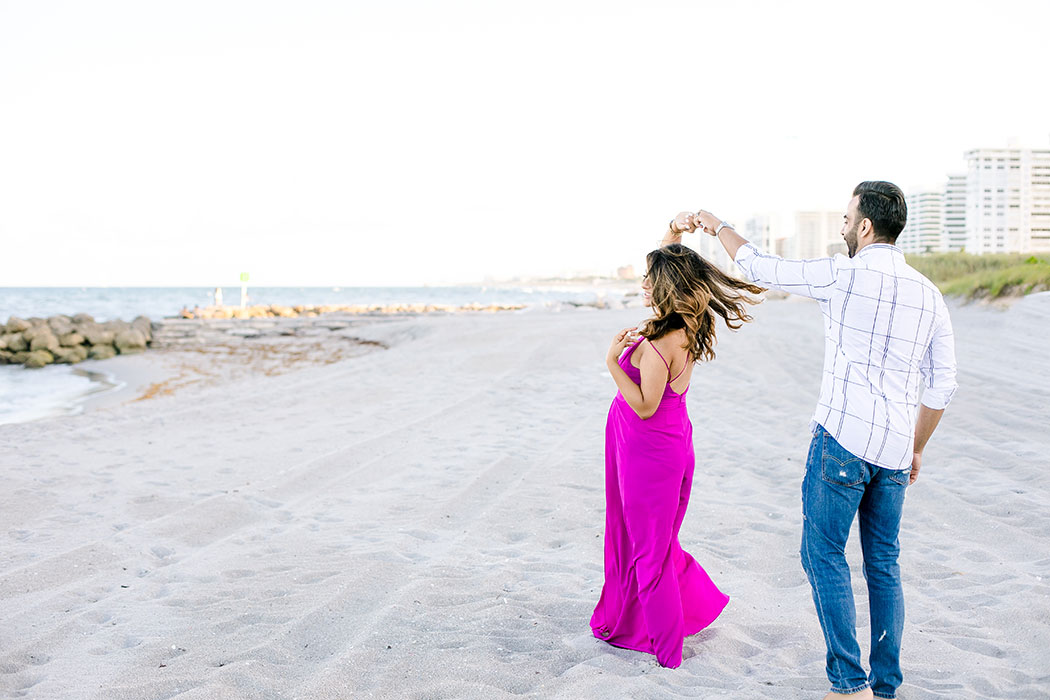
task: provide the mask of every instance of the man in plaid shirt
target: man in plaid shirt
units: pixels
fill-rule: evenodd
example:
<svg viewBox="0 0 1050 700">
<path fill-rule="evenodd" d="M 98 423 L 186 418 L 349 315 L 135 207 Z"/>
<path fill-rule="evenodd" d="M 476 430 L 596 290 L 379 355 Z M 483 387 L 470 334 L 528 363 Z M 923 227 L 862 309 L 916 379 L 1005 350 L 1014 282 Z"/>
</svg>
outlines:
<svg viewBox="0 0 1050 700">
<path fill-rule="evenodd" d="M 858 184 L 849 203 L 842 231 L 849 255 L 807 260 L 788 260 L 761 253 L 726 223 L 707 211 L 679 215 L 672 223 L 672 231 L 701 229 L 717 237 L 751 282 L 816 299 L 824 313 L 825 355 L 820 396 L 810 427 L 813 432 L 802 489 L 803 523 L 801 555 L 827 646 L 827 673 L 833 689 L 826 697 L 893 698 L 902 681 L 900 654 L 904 607 L 898 562 L 900 522 L 906 487 L 919 477 L 922 453 L 956 389 L 954 342 L 951 323 L 942 295 L 932 283 L 907 264 L 902 252 L 894 244 L 907 219 L 903 192 L 890 182 L 872 181 Z M 855 631 L 856 614 L 845 547 L 854 516 L 858 515 L 871 622 L 870 674 L 864 673 Z"/>
</svg>

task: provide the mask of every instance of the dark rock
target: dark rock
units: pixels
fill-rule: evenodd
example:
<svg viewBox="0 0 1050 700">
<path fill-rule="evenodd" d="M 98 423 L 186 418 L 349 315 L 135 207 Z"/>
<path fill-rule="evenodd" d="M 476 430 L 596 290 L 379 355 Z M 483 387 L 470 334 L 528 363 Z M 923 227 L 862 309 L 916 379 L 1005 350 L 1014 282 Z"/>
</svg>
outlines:
<svg viewBox="0 0 1050 700">
<path fill-rule="evenodd" d="M 6 333 L 3 337 L 5 348 L 10 351 L 15 352 L 25 351 L 29 349 L 29 344 L 21 333 Z"/>
<path fill-rule="evenodd" d="M 152 340 L 152 325 L 149 318 L 144 316 L 139 316 L 134 319 L 131 324 L 132 328 L 142 333 L 147 343 Z"/>
<path fill-rule="evenodd" d="M 113 345 L 109 344 L 96 344 L 91 347 L 88 354 L 91 359 L 102 360 L 111 358 L 116 356 L 117 352 Z"/>
<path fill-rule="evenodd" d="M 101 324 L 102 327 L 113 332 L 116 335 L 124 331 L 132 329 L 131 323 L 121 320 L 112 320 Z"/>
<path fill-rule="evenodd" d="M 60 347 L 60 343 L 49 327 L 46 326 L 35 329 L 30 345 L 30 352 L 44 350 L 51 352 L 56 350 Z"/>
<path fill-rule="evenodd" d="M 9 319 L 6 325 L 6 329 L 9 333 L 14 332 L 22 332 L 29 329 L 31 325 L 28 321 L 12 316 Z"/>
<path fill-rule="evenodd" d="M 86 340 L 89 345 L 105 345 L 112 344 L 115 338 L 115 333 L 99 324 L 93 322 L 78 324 L 77 330 Z"/>
<path fill-rule="evenodd" d="M 60 336 L 59 339 L 60 345 L 66 347 L 74 347 L 82 345 L 85 341 L 85 337 L 75 332 L 70 332 Z"/>
<path fill-rule="evenodd" d="M 54 362 L 54 356 L 47 350 L 41 349 L 39 350 L 31 351 L 26 358 L 24 364 L 26 368 L 41 368 Z"/>
<path fill-rule="evenodd" d="M 130 328 L 117 333 L 114 343 L 120 354 L 134 354 L 143 352 L 146 348 L 146 337 L 137 329 Z"/>
<path fill-rule="evenodd" d="M 61 336 L 73 331 L 73 322 L 70 317 L 61 315 L 50 317 L 47 321 L 48 325 L 56 336 Z"/>
<path fill-rule="evenodd" d="M 53 353 L 56 363 L 74 364 L 87 359 L 88 352 L 87 349 L 80 345 L 73 347 L 60 347 Z"/>
</svg>

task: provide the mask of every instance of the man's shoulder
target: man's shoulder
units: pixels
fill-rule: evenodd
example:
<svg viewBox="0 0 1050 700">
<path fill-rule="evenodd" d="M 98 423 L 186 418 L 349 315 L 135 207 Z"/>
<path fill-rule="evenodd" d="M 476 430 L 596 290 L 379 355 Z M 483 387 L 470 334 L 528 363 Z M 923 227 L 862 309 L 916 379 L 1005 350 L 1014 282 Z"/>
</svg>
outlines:
<svg viewBox="0 0 1050 700">
<path fill-rule="evenodd" d="M 948 314 L 948 309 L 942 293 L 936 284 L 909 264 L 905 263 L 898 271 L 898 276 L 913 282 L 913 293 L 923 295 L 927 301 L 926 306 L 931 298 L 933 302 L 935 315 L 942 318 Z"/>
<path fill-rule="evenodd" d="M 936 298 L 943 299 L 942 294 L 938 287 L 931 280 L 905 261 L 902 271 L 905 275 L 933 293 Z"/>
</svg>

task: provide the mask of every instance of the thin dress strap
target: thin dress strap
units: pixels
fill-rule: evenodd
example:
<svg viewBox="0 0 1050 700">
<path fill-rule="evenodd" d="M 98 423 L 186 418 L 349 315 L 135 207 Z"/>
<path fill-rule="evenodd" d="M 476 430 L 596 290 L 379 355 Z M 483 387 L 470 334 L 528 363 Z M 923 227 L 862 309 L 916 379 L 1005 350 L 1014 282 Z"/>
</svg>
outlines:
<svg viewBox="0 0 1050 700">
<path fill-rule="evenodd" d="M 668 376 L 670 376 L 670 369 L 669 365 L 666 360 L 660 352 L 652 342 L 652 341 L 646 338 L 652 348 L 656 351 L 658 355 L 664 363 L 666 368 L 667 368 Z"/>
<path fill-rule="evenodd" d="M 683 367 L 679 374 L 672 379 L 667 383 L 671 384 L 673 383 L 682 376 L 691 363 L 687 362 Z"/>
</svg>

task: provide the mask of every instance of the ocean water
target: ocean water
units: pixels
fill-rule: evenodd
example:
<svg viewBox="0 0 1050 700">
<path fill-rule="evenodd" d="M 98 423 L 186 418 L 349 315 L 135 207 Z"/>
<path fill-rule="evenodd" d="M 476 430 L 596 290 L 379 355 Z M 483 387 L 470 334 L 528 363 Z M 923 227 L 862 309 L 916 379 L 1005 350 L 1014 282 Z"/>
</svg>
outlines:
<svg viewBox="0 0 1050 700">
<path fill-rule="evenodd" d="M 482 304 L 524 304 L 530 310 L 567 304 L 592 302 L 605 298 L 621 299 L 623 293 L 580 283 L 575 286 L 494 287 L 474 286 L 393 287 L 248 287 L 249 304 L 311 305 L 330 304 L 441 304 L 451 305 Z M 0 287 L 0 323 L 6 323 L 11 316 L 22 318 L 88 313 L 100 321 L 118 319 L 131 320 L 141 314 L 155 320 L 177 315 L 181 309 L 214 304 L 214 288 L 188 287 L 145 288 L 133 287 L 20 288 Z M 21 366 L 0 366 L 0 424 L 25 422 L 49 416 L 74 414 L 83 410 L 84 401 L 96 392 L 112 389 L 118 380 L 105 374 L 85 372 L 75 367 L 63 365 L 29 371 Z M 222 294 L 225 305 L 240 304 L 240 287 L 223 287 Z"/>
<path fill-rule="evenodd" d="M 83 410 L 84 401 L 94 395 L 119 388 L 120 384 L 112 376 L 83 370 L 64 365 L 55 365 L 29 371 L 19 366 L 0 366 L 0 424 L 25 422 L 51 416 L 76 414 Z"/>
<path fill-rule="evenodd" d="M 524 304 L 531 308 L 570 302 L 585 303 L 616 294 L 607 289 L 582 284 L 574 286 L 520 286 L 337 287 L 248 287 L 248 304 L 312 305 L 329 304 L 438 304 L 461 305 L 476 303 Z M 154 320 L 177 315 L 181 309 L 213 305 L 215 288 L 189 287 L 144 288 L 140 287 L 0 287 L 0 324 L 13 315 L 22 318 L 89 313 L 99 320 L 130 319 L 144 314 Z M 225 305 L 240 305 L 240 287 L 222 287 L 222 298 Z"/>
</svg>

